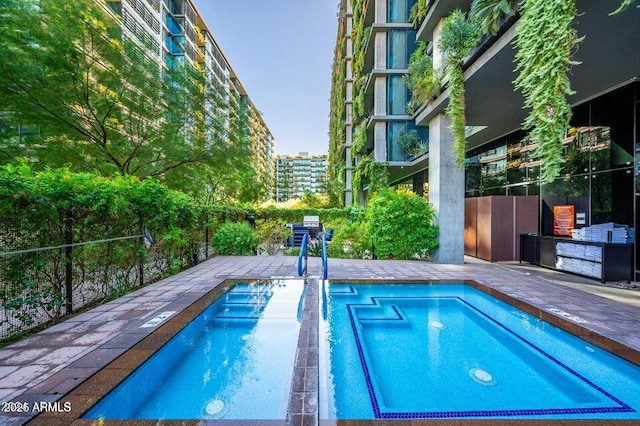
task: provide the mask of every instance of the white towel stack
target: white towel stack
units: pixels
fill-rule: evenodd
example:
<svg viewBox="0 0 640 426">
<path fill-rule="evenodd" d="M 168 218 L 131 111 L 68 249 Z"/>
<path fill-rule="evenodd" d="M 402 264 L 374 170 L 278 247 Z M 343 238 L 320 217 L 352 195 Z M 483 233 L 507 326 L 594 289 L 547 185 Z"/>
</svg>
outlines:
<svg viewBox="0 0 640 426">
<path fill-rule="evenodd" d="M 591 261 L 600 262 L 602 261 L 602 247 L 582 244 L 577 244 L 566 242 L 558 242 L 556 245 L 556 254 L 559 256 L 564 256 L 583 259 Z"/>
<path fill-rule="evenodd" d="M 629 242 L 628 226 L 619 224 L 611 223 L 607 223 L 599 224 L 572 230 L 572 238 L 576 240 L 598 242 L 608 242 L 622 244 Z M 611 239 L 609 241 L 609 235 L 611 235 Z"/>
<path fill-rule="evenodd" d="M 600 263 L 596 263 L 586 260 L 564 257 L 558 256 L 556 263 L 556 268 L 562 270 L 576 273 L 578 274 L 590 276 L 596 278 L 601 278 L 601 273 L 602 269 Z"/>
</svg>

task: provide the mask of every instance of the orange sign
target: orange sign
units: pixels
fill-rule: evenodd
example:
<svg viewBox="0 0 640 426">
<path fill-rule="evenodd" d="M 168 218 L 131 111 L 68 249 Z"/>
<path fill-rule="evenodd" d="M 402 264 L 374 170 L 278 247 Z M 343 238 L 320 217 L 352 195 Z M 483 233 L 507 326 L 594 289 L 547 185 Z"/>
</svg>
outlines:
<svg viewBox="0 0 640 426">
<path fill-rule="evenodd" d="M 575 219 L 574 209 L 574 205 L 567 205 L 563 206 L 553 206 L 553 212 L 554 214 L 553 219 L 554 235 L 563 236 L 571 236 L 571 232 L 575 225 L 574 219 Z"/>
</svg>

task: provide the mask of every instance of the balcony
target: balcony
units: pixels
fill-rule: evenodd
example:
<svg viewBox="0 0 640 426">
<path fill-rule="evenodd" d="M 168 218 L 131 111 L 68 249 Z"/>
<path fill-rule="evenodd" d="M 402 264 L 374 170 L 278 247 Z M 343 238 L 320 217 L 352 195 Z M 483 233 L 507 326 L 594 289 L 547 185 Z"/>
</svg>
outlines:
<svg viewBox="0 0 640 426">
<path fill-rule="evenodd" d="M 165 43 L 167 49 L 171 55 L 184 55 L 184 45 L 185 41 L 184 36 L 175 37 L 171 35 L 167 34 L 165 37 Z"/>
<path fill-rule="evenodd" d="M 433 41 L 433 32 L 441 18 L 445 17 L 458 8 L 464 11 L 469 11 L 472 1 L 473 0 L 433 0 L 431 5 L 418 31 L 416 38 L 418 40 L 426 42 Z"/>
<path fill-rule="evenodd" d="M 373 69 L 368 75 L 365 84 L 365 110 L 372 110 L 374 105 L 375 92 L 375 79 L 378 77 L 385 77 L 391 75 L 399 75 L 403 76 L 408 73 L 408 69 Z"/>
<path fill-rule="evenodd" d="M 184 18 L 176 18 L 168 14 L 167 14 L 165 19 L 165 23 L 170 33 L 175 36 L 184 34 Z"/>
</svg>

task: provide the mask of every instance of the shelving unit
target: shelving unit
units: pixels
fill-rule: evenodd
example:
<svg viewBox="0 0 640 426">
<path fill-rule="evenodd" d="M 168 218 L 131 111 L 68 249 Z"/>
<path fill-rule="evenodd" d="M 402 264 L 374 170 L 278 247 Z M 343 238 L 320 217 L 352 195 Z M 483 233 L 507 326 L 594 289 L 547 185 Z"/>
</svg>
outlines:
<svg viewBox="0 0 640 426">
<path fill-rule="evenodd" d="M 520 260 L 559 271 L 567 272 L 598 279 L 603 283 L 607 281 L 618 281 L 622 280 L 631 281 L 633 277 L 632 258 L 633 244 L 618 244 L 582 241 L 563 238 L 524 234 L 520 234 L 521 243 Z"/>
</svg>

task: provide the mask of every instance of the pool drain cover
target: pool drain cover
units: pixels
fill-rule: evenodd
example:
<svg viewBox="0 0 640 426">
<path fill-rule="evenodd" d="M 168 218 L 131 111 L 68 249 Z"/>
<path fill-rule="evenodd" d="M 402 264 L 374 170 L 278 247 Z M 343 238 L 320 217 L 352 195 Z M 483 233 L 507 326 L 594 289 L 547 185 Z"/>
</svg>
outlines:
<svg viewBox="0 0 640 426">
<path fill-rule="evenodd" d="M 497 380 L 488 372 L 484 370 L 477 368 L 469 370 L 469 374 L 472 379 L 478 383 L 487 386 L 492 386 L 497 384 Z"/>
<path fill-rule="evenodd" d="M 432 328 L 438 329 L 442 329 L 446 328 L 444 324 L 438 321 L 430 321 L 428 325 Z"/>
<path fill-rule="evenodd" d="M 225 413 L 226 415 L 227 408 L 225 405 L 224 401 L 217 399 L 213 399 L 206 404 L 205 408 L 205 412 L 208 418 L 215 419 L 220 419 Z"/>
</svg>

